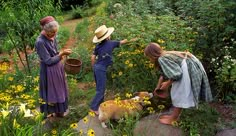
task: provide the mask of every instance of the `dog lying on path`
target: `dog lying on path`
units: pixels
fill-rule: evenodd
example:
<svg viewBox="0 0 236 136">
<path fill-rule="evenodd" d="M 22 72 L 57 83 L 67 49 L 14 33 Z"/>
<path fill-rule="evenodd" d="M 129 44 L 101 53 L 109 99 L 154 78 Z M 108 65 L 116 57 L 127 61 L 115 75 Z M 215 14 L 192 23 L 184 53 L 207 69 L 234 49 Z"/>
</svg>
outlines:
<svg viewBox="0 0 236 136">
<path fill-rule="evenodd" d="M 133 115 L 143 110 L 143 103 L 144 101 L 153 97 L 153 95 L 152 93 L 144 92 L 137 92 L 136 94 L 135 92 L 135 97 L 130 99 L 122 100 L 109 100 L 104 102 L 100 104 L 98 112 L 99 112 L 99 114 L 98 118 L 100 121 L 103 128 L 105 128 L 107 127 L 105 123 L 109 121 L 111 119 L 115 119 L 117 120 L 125 116 L 125 114 L 129 115 Z"/>
</svg>

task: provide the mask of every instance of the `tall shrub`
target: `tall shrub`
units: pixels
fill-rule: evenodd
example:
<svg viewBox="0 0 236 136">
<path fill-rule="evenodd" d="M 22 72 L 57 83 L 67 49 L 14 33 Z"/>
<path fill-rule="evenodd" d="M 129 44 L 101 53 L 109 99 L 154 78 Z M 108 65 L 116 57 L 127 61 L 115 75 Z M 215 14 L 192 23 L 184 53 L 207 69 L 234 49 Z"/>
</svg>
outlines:
<svg viewBox="0 0 236 136">
<path fill-rule="evenodd" d="M 121 40 L 126 38 L 129 40 L 133 38 L 137 38 L 137 41 L 126 44 L 121 46 L 121 48 L 115 49 L 114 54 L 114 63 L 109 70 L 108 78 L 108 86 L 112 88 L 112 89 L 125 88 L 124 91 L 130 91 L 147 90 L 151 91 L 154 89 L 158 79 L 158 72 L 154 70 L 154 67 L 144 55 L 143 51 L 147 44 L 151 42 L 157 42 L 165 48 L 169 50 L 191 50 L 191 46 L 193 45 L 193 40 L 195 35 L 191 27 L 188 27 L 186 21 L 182 20 L 178 17 L 174 16 L 173 14 L 167 15 L 154 16 L 147 11 L 137 12 L 134 10 L 135 6 L 139 6 L 128 0 L 126 4 L 116 3 L 113 5 L 108 5 L 113 7 L 113 18 L 101 17 L 96 18 L 92 21 L 96 22 L 97 27 L 105 23 L 108 27 L 112 26 L 116 29 L 112 35 L 112 39 Z M 139 7 L 147 7 L 145 8 L 137 8 L 139 9 L 148 10 L 150 5 L 143 1 L 144 4 Z"/>
<path fill-rule="evenodd" d="M 235 94 L 236 87 L 235 83 L 236 79 L 236 58 L 235 53 L 236 49 L 235 47 L 236 43 L 235 39 L 236 35 L 236 13 L 235 15 L 236 7 L 236 2 L 232 0 L 224 1 L 226 0 L 214 0 L 210 1 L 198 0 L 193 1 L 189 0 L 180 0 L 175 2 L 173 7 L 176 7 L 176 14 L 188 22 L 189 26 L 193 27 L 194 30 L 197 31 L 198 35 L 196 39 L 195 46 L 193 46 L 193 51 L 196 55 L 200 56 L 208 74 L 211 85 L 214 93 L 221 98 L 229 94 Z"/>
<path fill-rule="evenodd" d="M 15 49 L 18 56 L 20 60 L 25 68 L 27 67 L 28 68 L 28 72 L 30 72 L 30 70 L 27 49 L 28 48 L 32 49 L 34 47 L 34 43 L 38 34 L 40 30 L 39 22 L 40 18 L 41 18 L 47 15 L 51 15 L 53 16 L 57 15 L 60 11 L 60 3 L 54 5 L 52 0 L 30 0 L 32 1 L 24 0 L 19 0 L 17 1 L 3 1 L 1 4 L 2 6 L 0 10 L 0 17 L 1 15 L 0 22 L 0 29 L 6 32 L 6 36 L 5 40 L 10 42 L 14 49 Z M 23 52 L 25 54 L 26 62 L 23 62 L 23 60 L 20 55 L 20 52 Z"/>
</svg>

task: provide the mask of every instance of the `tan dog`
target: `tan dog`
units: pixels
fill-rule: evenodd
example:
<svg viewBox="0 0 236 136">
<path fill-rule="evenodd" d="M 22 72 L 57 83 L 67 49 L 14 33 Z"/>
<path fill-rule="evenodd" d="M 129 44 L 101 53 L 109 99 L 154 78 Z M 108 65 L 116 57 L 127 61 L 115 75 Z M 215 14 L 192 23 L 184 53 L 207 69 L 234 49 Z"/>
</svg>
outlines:
<svg viewBox="0 0 236 136">
<path fill-rule="evenodd" d="M 125 114 L 130 115 L 137 113 L 143 109 L 143 107 L 142 102 L 153 97 L 153 95 L 152 93 L 144 92 L 139 92 L 134 94 L 137 95 L 133 98 L 124 100 L 109 100 L 104 102 L 100 104 L 99 109 L 99 114 L 98 118 L 101 122 L 102 127 L 105 128 L 107 127 L 105 123 L 111 119 L 119 119 L 125 116 Z"/>
</svg>

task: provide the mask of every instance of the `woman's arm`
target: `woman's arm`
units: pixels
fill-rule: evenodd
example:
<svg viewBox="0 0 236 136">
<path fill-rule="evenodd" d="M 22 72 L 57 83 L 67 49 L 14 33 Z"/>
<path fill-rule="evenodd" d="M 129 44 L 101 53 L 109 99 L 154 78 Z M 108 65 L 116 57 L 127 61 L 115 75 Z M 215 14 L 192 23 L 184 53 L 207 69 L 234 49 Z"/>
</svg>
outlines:
<svg viewBox="0 0 236 136">
<path fill-rule="evenodd" d="M 169 80 L 166 81 L 161 83 L 160 89 L 163 90 L 167 90 L 169 87 L 173 82 L 173 81 L 169 79 Z"/>
<path fill-rule="evenodd" d="M 164 80 L 164 77 L 161 75 L 159 78 L 157 85 L 155 89 L 156 90 L 161 88 L 161 85 Z"/>
</svg>

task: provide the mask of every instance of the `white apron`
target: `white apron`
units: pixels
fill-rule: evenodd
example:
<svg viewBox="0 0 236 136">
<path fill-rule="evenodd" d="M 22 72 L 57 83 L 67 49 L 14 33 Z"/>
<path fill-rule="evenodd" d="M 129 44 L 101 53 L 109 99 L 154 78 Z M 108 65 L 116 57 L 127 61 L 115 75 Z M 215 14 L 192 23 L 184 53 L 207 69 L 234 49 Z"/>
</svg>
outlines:
<svg viewBox="0 0 236 136">
<path fill-rule="evenodd" d="M 195 107 L 194 99 L 191 87 L 191 83 L 189 75 L 188 68 L 186 61 L 184 58 L 181 64 L 181 68 L 183 72 L 182 77 L 181 79 L 172 83 L 171 92 L 171 98 L 173 106 L 181 108 L 186 108 Z"/>
</svg>

